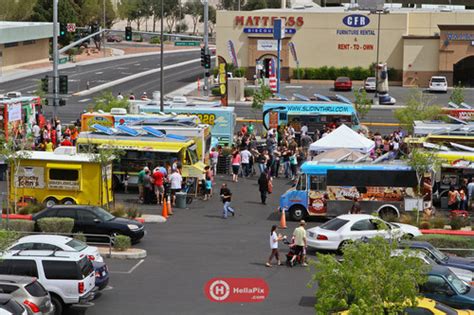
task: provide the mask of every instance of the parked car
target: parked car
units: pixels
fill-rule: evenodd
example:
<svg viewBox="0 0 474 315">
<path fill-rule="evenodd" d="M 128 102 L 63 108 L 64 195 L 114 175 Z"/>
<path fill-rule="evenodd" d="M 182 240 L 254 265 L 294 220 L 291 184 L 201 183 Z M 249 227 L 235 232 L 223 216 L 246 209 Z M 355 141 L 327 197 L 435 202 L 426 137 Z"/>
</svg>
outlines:
<svg viewBox="0 0 474 315">
<path fill-rule="evenodd" d="M 365 81 L 364 82 L 364 88 L 366 92 L 375 92 L 376 90 L 376 78 L 374 77 L 367 77 Z"/>
<path fill-rule="evenodd" d="M 95 276 L 95 284 L 98 289 L 99 290 L 103 290 L 108 285 L 109 281 L 109 272 L 107 266 L 104 262 L 100 262 L 94 261 L 92 263 L 94 268 Z"/>
<path fill-rule="evenodd" d="M 432 266 L 431 270 L 427 272 L 427 280 L 420 288 L 420 292 L 426 297 L 445 304 L 454 308 L 474 310 L 474 290 L 468 285 L 454 274 L 449 268 L 442 266 Z"/>
<path fill-rule="evenodd" d="M 474 273 L 468 270 L 452 267 L 448 267 L 455 275 L 465 282 L 470 285 L 474 284 Z M 409 250 L 408 254 L 412 257 L 418 258 L 425 264 L 432 266 L 436 266 L 440 264 L 438 264 L 424 252 L 416 250 Z M 397 249 L 392 251 L 392 256 L 398 256 L 403 255 L 404 251 L 405 250 Z"/>
<path fill-rule="evenodd" d="M 27 309 L 21 304 L 14 299 L 11 295 L 7 294 L 0 294 L 0 314 L 3 315 L 28 315 Z"/>
<path fill-rule="evenodd" d="M 469 310 L 458 310 L 436 301 L 431 299 L 425 298 L 417 298 L 417 302 L 418 302 L 417 306 L 413 307 L 407 307 L 399 314 L 408 315 L 470 315 L 474 314 L 474 312 Z M 336 313 L 339 315 L 347 315 L 350 313 L 347 311 Z"/>
<path fill-rule="evenodd" d="M 52 207 L 44 209 L 33 215 L 33 219 L 36 223 L 40 218 L 53 217 L 63 217 L 75 219 L 74 224 L 73 232 L 82 232 L 86 234 L 99 234 L 112 236 L 121 235 L 125 235 L 130 237 L 133 243 L 138 242 L 145 234 L 144 225 L 137 221 L 114 216 L 107 211 L 97 206 L 79 205 L 57 205 Z"/>
<path fill-rule="evenodd" d="M 358 240 L 380 236 L 389 239 L 400 239 L 406 236 L 412 237 L 421 235 L 421 232 L 414 226 L 398 223 L 395 224 L 387 222 L 375 216 L 363 214 L 349 214 L 347 215 L 341 215 L 327 222 L 320 226 L 312 228 L 307 230 L 307 245 L 313 248 L 325 250 L 341 250 L 345 244 Z"/>
<path fill-rule="evenodd" d="M 48 292 L 39 282 L 36 278 L 24 276 L 6 275 L 0 275 L 0 293 L 4 294 L 8 294 L 12 296 L 14 300 L 21 304 L 27 309 L 29 314 L 33 314 L 54 315 L 54 306 L 51 302 L 50 296 Z"/>
<path fill-rule="evenodd" d="M 90 301 L 95 297 L 95 273 L 91 261 L 83 254 L 72 252 L 38 251 L 23 251 L 9 251 L 0 256 L 0 274 L 7 275 L 14 275 L 34 277 L 40 282 L 49 293 L 51 297 L 51 302 L 54 306 L 55 314 L 62 314 L 63 310 L 66 306 L 72 306 L 77 305 L 88 306 Z"/>
<path fill-rule="evenodd" d="M 448 84 L 447 79 L 445 76 L 432 76 L 429 82 L 429 91 L 432 92 L 440 92 L 447 93 L 448 88 Z"/>
<path fill-rule="evenodd" d="M 9 247 L 6 250 L 49 250 L 72 251 L 79 252 L 86 255 L 91 261 L 103 262 L 103 257 L 101 256 L 97 247 L 87 245 L 87 244 L 79 240 L 70 237 L 59 235 L 48 235 L 43 234 L 39 235 L 33 235 L 25 236 L 19 239 Z"/>
<path fill-rule="evenodd" d="M 106 38 L 108 43 L 109 42 L 120 42 L 122 41 L 122 37 L 118 35 L 109 35 Z"/>
<path fill-rule="evenodd" d="M 428 242 L 418 241 L 412 241 L 408 242 L 404 242 L 400 243 L 400 248 L 405 248 L 416 249 L 424 252 L 438 264 L 444 266 L 449 267 L 453 267 L 468 270 L 474 273 L 474 262 L 466 258 L 454 256 L 449 256 L 445 254 Z"/>
<path fill-rule="evenodd" d="M 348 91 L 352 90 L 352 82 L 350 78 L 348 77 L 337 77 L 334 83 L 334 90 L 337 91 Z"/>
</svg>

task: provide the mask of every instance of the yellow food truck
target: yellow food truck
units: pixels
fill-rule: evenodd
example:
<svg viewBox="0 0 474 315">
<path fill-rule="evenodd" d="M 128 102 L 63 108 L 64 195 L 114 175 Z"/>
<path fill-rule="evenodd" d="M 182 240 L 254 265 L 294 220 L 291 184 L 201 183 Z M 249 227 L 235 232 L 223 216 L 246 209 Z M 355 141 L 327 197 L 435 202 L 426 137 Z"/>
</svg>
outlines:
<svg viewBox="0 0 474 315">
<path fill-rule="evenodd" d="M 200 179 L 204 178 L 204 170 L 205 164 L 200 161 L 197 152 L 197 146 L 194 140 L 187 137 L 169 134 L 163 136 L 150 130 L 150 135 L 146 136 L 142 135 L 123 135 L 107 134 L 108 128 L 100 127 L 101 131 L 91 132 L 81 132 L 77 140 L 77 145 L 79 152 L 96 152 L 102 149 L 116 149 L 122 151 L 121 160 L 115 160 L 113 166 L 113 182 L 114 188 L 120 187 L 123 182 L 125 175 L 128 175 L 128 186 L 136 186 L 138 181 L 138 172 L 147 165 L 151 170 L 161 163 L 172 162 L 176 160 L 182 164 L 182 176 Z"/>
<path fill-rule="evenodd" d="M 76 153 L 76 147 L 60 147 L 53 152 L 33 151 L 25 151 L 17 156 L 21 157 L 16 169 L 12 162 L 10 188 L 10 202 L 18 202 L 24 197 L 32 197 L 49 207 L 58 204 L 105 205 L 113 200 L 112 185 L 112 161 L 105 163 L 100 163 L 97 154 L 84 154 Z"/>
</svg>

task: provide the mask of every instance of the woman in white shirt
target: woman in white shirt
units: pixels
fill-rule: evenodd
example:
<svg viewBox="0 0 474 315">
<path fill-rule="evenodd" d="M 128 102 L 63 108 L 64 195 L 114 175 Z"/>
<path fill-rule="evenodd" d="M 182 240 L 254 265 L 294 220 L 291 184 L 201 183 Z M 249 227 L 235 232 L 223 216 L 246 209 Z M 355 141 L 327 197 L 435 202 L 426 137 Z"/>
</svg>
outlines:
<svg viewBox="0 0 474 315">
<path fill-rule="evenodd" d="M 282 239 L 281 235 L 277 235 L 276 233 L 277 225 L 273 225 L 271 229 L 270 238 L 271 255 L 266 263 L 267 268 L 268 267 L 272 267 L 271 262 L 274 256 L 277 260 L 277 264 L 281 266 L 281 262 L 279 257 L 278 246 L 278 241 Z"/>
</svg>

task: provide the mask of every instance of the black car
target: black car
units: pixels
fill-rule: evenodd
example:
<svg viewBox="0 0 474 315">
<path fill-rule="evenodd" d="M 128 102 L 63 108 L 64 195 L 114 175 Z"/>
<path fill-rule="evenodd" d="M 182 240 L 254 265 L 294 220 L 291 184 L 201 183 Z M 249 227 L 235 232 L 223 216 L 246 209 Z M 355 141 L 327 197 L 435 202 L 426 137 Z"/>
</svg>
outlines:
<svg viewBox="0 0 474 315">
<path fill-rule="evenodd" d="M 125 235 L 130 237 L 132 242 L 135 243 L 139 241 L 145 235 L 144 225 L 137 221 L 114 216 L 105 210 L 97 206 L 81 205 L 57 205 L 42 210 L 39 212 L 33 215 L 33 219 L 36 223 L 38 219 L 50 217 L 62 217 L 74 219 L 74 224 L 73 233 L 81 232 L 85 234 L 103 234 L 112 236 L 117 235 Z"/>
</svg>

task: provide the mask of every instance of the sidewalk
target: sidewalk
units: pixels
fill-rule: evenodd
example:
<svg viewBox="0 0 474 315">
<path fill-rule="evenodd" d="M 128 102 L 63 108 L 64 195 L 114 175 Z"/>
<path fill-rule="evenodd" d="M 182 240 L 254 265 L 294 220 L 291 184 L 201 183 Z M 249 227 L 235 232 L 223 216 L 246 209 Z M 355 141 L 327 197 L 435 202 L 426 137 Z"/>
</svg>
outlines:
<svg viewBox="0 0 474 315">
<path fill-rule="evenodd" d="M 160 46 L 152 47 L 147 46 L 141 47 L 121 47 L 120 49 L 107 47 L 106 44 L 106 57 L 103 56 L 103 52 L 92 48 L 85 50 L 85 53 L 74 57 L 76 58 L 76 62 L 70 62 L 58 66 L 60 70 L 72 68 L 79 66 L 88 65 L 111 61 L 160 54 Z M 52 62 L 40 62 L 22 66 L 4 71 L 0 75 L 0 83 L 4 83 L 10 81 L 20 79 L 50 71 L 52 70 Z M 165 45 L 164 50 L 164 54 L 192 51 L 197 51 L 197 48 L 176 47 L 172 45 Z"/>
</svg>

